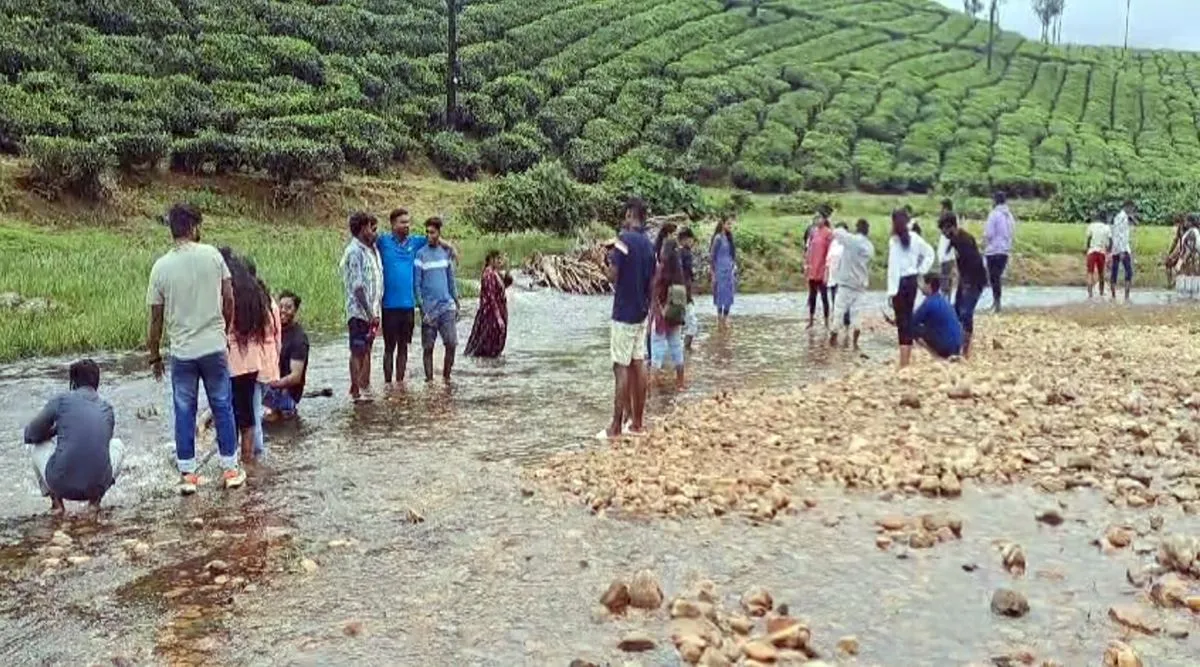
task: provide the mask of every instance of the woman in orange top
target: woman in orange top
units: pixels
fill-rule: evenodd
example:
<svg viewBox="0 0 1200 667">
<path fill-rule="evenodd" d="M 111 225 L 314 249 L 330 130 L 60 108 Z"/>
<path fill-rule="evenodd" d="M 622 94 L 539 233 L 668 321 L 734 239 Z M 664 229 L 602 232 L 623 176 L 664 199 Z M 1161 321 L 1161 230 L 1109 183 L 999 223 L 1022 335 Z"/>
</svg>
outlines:
<svg viewBox="0 0 1200 667">
<path fill-rule="evenodd" d="M 273 311 L 270 299 L 242 259 L 235 256 L 229 248 L 221 248 L 232 278 L 235 307 L 234 319 L 227 332 L 227 345 L 235 421 L 239 431 L 243 461 L 253 461 L 256 425 L 254 399 L 260 377 L 269 381 L 278 377 L 278 347 L 280 336 L 280 326 L 277 311 Z M 273 354 L 276 363 L 270 363 Z"/>
<path fill-rule="evenodd" d="M 806 249 L 806 259 L 808 286 L 808 306 L 809 318 L 807 326 L 810 330 L 813 326 L 816 307 L 816 300 L 819 293 L 822 304 L 826 329 L 829 325 L 829 306 L 827 281 L 827 261 L 828 251 L 833 239 L 833 234 L 827 217 L 822 217 L 818 226 L 813 230 Z"/>
</svg>

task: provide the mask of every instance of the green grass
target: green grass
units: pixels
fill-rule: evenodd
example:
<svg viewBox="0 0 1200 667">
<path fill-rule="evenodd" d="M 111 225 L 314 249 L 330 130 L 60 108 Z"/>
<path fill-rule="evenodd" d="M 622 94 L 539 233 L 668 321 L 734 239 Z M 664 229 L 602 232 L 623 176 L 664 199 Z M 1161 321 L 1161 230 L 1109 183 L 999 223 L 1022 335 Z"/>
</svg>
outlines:
<svg viewBox="0 0 1200 667">
<path fill-rule="evenodd" d="M 118 350 L 139 347 L 144 339 L 147 313 L 145 303 L 148 275 L 154 260 L 171 246 L 165 227 L 146 220 L 117 230 L 37 227 L 0 216 L 0 291 L 50 299 L 57 306 L 46 313 L 1 312 L 0 321 L 0 360 L 101 349 Z M 326 227 L 281 227 L 241 219 L 211 218 L 203 228 L 204 242 L 228 246 L 253 258 L 272 291 L 289 289 L 303 296 L 302 319 L 316 333 L 339 333 L 344 319 L 344 296 L 337 267 L 347 236 L 339 230 Z M 465 297 L 477 294 L 476 280 L 488 249 L 498 248 L 516 263 L 533 251 L 555 252 L 567 249 L 574 241 L 535 233 L 498 237 L 471 232 L 452 239 L 461 252 L 460 288 Z"/>
</svg>

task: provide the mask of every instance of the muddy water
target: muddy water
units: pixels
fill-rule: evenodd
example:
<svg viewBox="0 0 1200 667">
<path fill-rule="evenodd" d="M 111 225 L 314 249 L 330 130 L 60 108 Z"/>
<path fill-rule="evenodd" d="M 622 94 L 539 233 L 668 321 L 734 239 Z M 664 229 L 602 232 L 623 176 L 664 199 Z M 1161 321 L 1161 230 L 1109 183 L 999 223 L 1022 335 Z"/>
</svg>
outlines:
<svg viewBox="0 0 1200 667">
<path fill-rule="evenodd" d="M 843 633 L 860 637 L 863 665 L 963 664 L 1021 648 L 1069 665 L 1096 664 L 1105 642 L 1124 633 L 1105 617 L 1109 604 L 1133 600 L 1124 569 L 1151 556 L 1101 554 L 1089 543 L 1112 521 L 1146 524 L 1148 513 L 1120 513 L 1092 494 L 1065 495 L 1067 523 L 1055 529 L 1037 525 L 1031 516 L 1054 500 L 1026 489 L 970 489 L 962 500 L 947 503 L 918 499 L 890 502 L 816 489 L 817 508 L 766 527 L 726 521 L 640 523 L 600 518 L 520 492 L 518 467 L 550 452 L 598 445 L 591 437 L 603 426 L 610 399 L 605 300 L 523 292 L 512 294 L 510 344 L 504 361 L 462 362 L 451 387 L 410 381 L 406 393 L 358 407 L 343 399 L 345 352 L 336 342 L 315 348 L 309 385 L 334 387 L 336 398 L 306 400 L 302 421 L 270 432 L 271 465 L 253 472 L 247 489 L 226 494 L 209 485 L 187 500 L 174 495 L 164 412 L 164 391 L 130 360 L 107 359 L 104 392 L 118 410 L 118 433 L 131 448 L 130 464 L 99 519 L 47 517 L 19 446 L 0 450 L 0 652 L 5 664 L 105 664 L 117 657 L 144 664 L 398 664 L 564 665 L 577 656 L 622 664 L 614 646 L 623 627 L 644 627 L 664 638 L 661 619 L 639 618 L 594 623 L 590 611 L 611 578 L 648 566 L 658 571 L 668 597 L 699 577 L 713 578 L 731 604 L 750 585 L 764 585 L 812 624 L 816 645 L 828 652 Z M 867 359 L 827 348 L 803 329 L 801 296 L 742 297 L 732 332 L 717 336 L 708 317 L 694 357 L 692 389 L 680 397 L 666 392 L 653 398 L 651 412 L 725 388 L 796 384 L 888 356 L 891 333 L 881 326 L 865 336 Z M 900 558 L 874 550 L 872 522 L 883 514 L 945 507 L 965 517 L 964 539 Z M 0 429 L 16 437 L 22 422 L 64 384 L 57 359 L 0 368 Z M 1139 638 L 1136 643 L 1150 665 L 1196 665 L 1200 641 Z M 1026 592 L 1033 611 L 1021 621 L 998 621 L 988 611 L 989 596 L 1001 584 Z M 1015 583 L 999 568 L 994 539 L 1018 540 L 1026 549 L 1030 574 Z M 1011 290 L 1005 298 L 1012 307 L 1054 305 L 1079 300 L 1079 290 Z M 87 562 L 47 568 L 45 547 L 59 528 L 74 538 L 63 554 L 92 556 Z M 1200 522 L 1166 510 L 1166 530 L 1200 534 Z M 643 664 L 678 664 L 665 641 Z M 1163 302 L 1163 293 L 1141 293 L 1138 302 Z M 1196 635 L 1200 622 L 1180 615 Z"/>
</svg>

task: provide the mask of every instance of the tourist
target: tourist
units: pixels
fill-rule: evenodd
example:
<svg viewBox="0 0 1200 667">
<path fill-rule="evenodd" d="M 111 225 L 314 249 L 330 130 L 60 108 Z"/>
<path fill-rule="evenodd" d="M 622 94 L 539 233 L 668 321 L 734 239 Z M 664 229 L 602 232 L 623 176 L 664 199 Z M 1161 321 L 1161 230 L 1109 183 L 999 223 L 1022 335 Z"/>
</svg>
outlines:
<svg viewBox="0 0 1200 667">
<path fill-rule="evenodd" d="M 411 216 L 406 209 L 396 208 L 389 216 L 391 232 L 378 237 L 377 244 L 383 275 L 383 290 L 381 308 L 381 326 L 384 343 L 383 372 L 385 385 L 391 387 L 394 377 L 397 384 L 403 386 L 406 375 L 409 348 L 415 324 L 414 262 L 416 255 L 426 244 L 426 236 L 410 235 Z"/>
<path fill-rule="evenodd" d="M 222 254 L 232 277 L 235 311 L 227 333 L 227 351 L 235 422 L 240 434 L 242 462 L 252 462 L 256 455 L 256 431 L 261 423 L 261 413 L 256 417 L 254 396 L 261 376 L 266 383 L 278 380 L 280 328 L 278 316 L 273 310 L 270 297 L 251 274 L 244 261 L 227 248 L 223 248 Z"/>
<path fill-rule="evenodd" d="M 986 266 L 990 281 L 993 300 L 993 311 L 999 313 L 1001 310 L 1002 283 L 1012 247 L 1015 230 L 1016 221 L 1007 204 L 1007 195 L 1003 192 L 996 192 L 993 197 L 994 207 L 985 223 L 984 234 L 984 252 L 986 259 Z"/>
<path fill-rule="evenodd" d="M 672 222 L 667 222 L 662 224 L 655 238 L 654 245 L 654 253 L 656 262 L 661 261 L 661 254 L 665 243 L 674 239 L 678 226 Z"/>
<path fill-rule="evenodd" d="M 956 262 L 956 258 L 948 237 L 942 234 L 939 239 L 937 251 L 937 259 L 940 270 L 942 293 L 949 298 L 954 288 L 954 269 Z M 947 198 L 942 200 L 939 220 L 944 219 L 947 214 L 953 214 L 953 201 Z"/>
<path fill-rule="evenodd" d="M 734 219 L 730 214 L 721 218 L 717 225 L 712 237 L 709 250 L 713 299 L 717 311 L 719 328 L 726 327 L 735 296 L 736 286 L 736 248 L 733 238 L 732 230 Z"/>
<path fill-rule="evenodd" d="M 278 298 L 281 329 L 281 341 L 279 357 L 279 378 L 269 384 L 269 388 L 264 398 L 264 404 L 267 409 L 269 418 L 290 418 L 295 416 L 304 392 L 310 347 L 308 338 L 304 329 L 296 319 L 301 306 L 301 297 L 290 291 L 282 291 Z"/>
<path fill-rule="evenodd" d="M 1178 296 L 1187 299 L 1195 299 L 1200 298 L 1200 221 L 1195 214 L 1189 214 L 1186 219 L 1185 229 L 1175 250 L 1168 258 L 1168 264 L 1173 268 L 1175 288 Z"/>
<path fill-rule="evenodd" d="M 608 256 L 608 272 L 614 291 L 610 330 L 610 354 L 613 365 L 615 387 L 613 417 L 605 434 L 612 439 L 622 434 L 626 416 L 631 420 L 631 433 L 644 432 L 644 411 L 646 396 L 645 341 L 651 297 L 651 284 L 655 270 L 654 246 L 640 229 L 646 218 L 646 205 L 639 199 L 633 198 L 626 205 L 622 230 Z"/>
<path fill-rule="evenodd" d="M 683 335 L 687 306 L 687 291 L 677 241 L 668 239 L 661 248 L 652 288 L 652 307 L 650 313 L 651 345 L 651 366 L 656 373 L 663 370 L 666 356 L 669 350 L 675 374 L 676 390 L 683 391 L 685 384 L 685 373 Z"/>
<path fill-rule="evenodd" d="M 480 288 L 479 303 L 470 335 L 465 350 L 465 355 L 488 358 L 499 357 L 506 345 L 508 314 L 505 290 L 511 283 L 511 277 L 506 273 L 502 273 L 504 266 L 504 258 L 500 251 L 494 249 L 487 252 Z"/>
<path fill-rule="evenodd" d="M 93 510 L 98 510 L 103 497 L 119 475 L 124 455 L 124 447 L 121 441 L 113 437 L 115 419 L 112 407 L 97 394 L 101 372 L 96 363 L 89 358 L 71 364 L 69 371 L 69 391 L 52 398 L 24 429 L 24 441 L 28 446 L 42 495 L 50 497 L 52 513 L 65 512 L 64 500 L 86 501 Z"/>
<path fill-rule="evenodd" d="M 375 245 L 377 237 L 377 221 L 374 216 L 363 212 L 356 212 L 349 217 L 349 230 L 352 237 L 346 247 L 340 262 L 340 269 L 346 296 L 347 327 L 350 352 L 349 370 L 350 378 L 350 397 L 356 401 L 370 398 L 371 354 L 375 338 L 380 328 L 383 284 L 383 272 Z"/>
<path fill-rule="evenodd" d="M 149 360 L 155 379 L 161 379 L 164 371 L 160 348 L 164 326 L 170 341 L 171 378 L 177 463 L 181 477 L 180 490 L 183 494 L 195 493 L 199 480 L 196 474 L 195 444 L 198 384 L 203 382 L 215 428 L 224 486 L 235 489 L 244 483 L 245 475 L 237 463 L 237 434 L 231 398 L 229 369 L 226 348 L 226 326 L 234 320 L 234 300 L 231 274 L 221 254 L 212 246 L 199 243 L 202 215 L 189 204 L 175 204 L 165 217 L 175 243 L 174 247 L 155 262 L 150 275 L 147 302 L 150 308 L 148 342 Z"/>
<path fill-rule="evenodd" d="M 1173 238 L 1165 257 L 1166 273 L 1169 285 L 1174 285 L 1175 268 L 1171 260 L 1172 257 L 1176 255 L 1186 230 L 1189 216 L 1180 214 L 1175 216 L 1175 230 Z M 1105 292 L 1101 287 L 1101 293 Z"/>
<path fill-rule="evenodd" d="M 836 312 L 836 300 L 838 284 L 837 279 L 837 268 L 845 248 L 835 233 L 830 242 L 825 261 L 826 267 L 825 282 L 828 289 L 831 306 Z M 840 222 L 833 228 L 833 232 L 849 229 L 845 223 Z"/>
<path fill-rule="evenodd" d="M 255 418 L 253 455 L 257 458 L 265 456 L 264 405 L 265 396 L 270 388 L 270 383 L 280 378 L 278 370 L 280 363 L 279 358 L 281 339 L 281 318 L 279 304 L 270 294 L 270 290 L 263 279 L 257 275 L 256 265 L 252 260 L 246 259 L 246 268 L 255 279 L 269 302 L 272 316 L 272 326 L 275 334 L 273 344 L 265 347 L 263 351 L 262 366 L 268 370 L 258 374 L 253 400 L 253 413 Z"/>
<path fill-rule="evenodd" d="M 913 338 L 935 356 L 944 359 L 959 355 L 962 348 L 964 336 L 963 328 L 953 307 L 940 291 L 940 276 L 936 273 L 930 273 L 925 276 L 921 290 L 925 296 L 921 306 L 917 308 L 912 317 Z"/>
<path fill-rule="evenodd" d="M 689 228 L 684 228 L 679 232 L 680 261 L 687 290 L 688 304 L 685 316 L 684 333 L 684 346 L 686 351 L 691 351 L 694 341 L 698 334 L 698 320 L 694 304 L 695 272 L 693 249 L 696 240 L 694 232 Z"/>
<path fill-rule="evenodd" d="M 837 265 L 836 281 L 838 286 L 838 292 L 834 302 L 834 321 L 846 330 L 847 335 L 855 350 L 859 349 L 858 345 L 861 327 L 861 311 L 869 281 L 870 264 L 875 254 L 875 249 L 869 238 L 869 222 L 864 219 L 859 219 L 856 224 L 856 232 L 852 235 L 841 224 L 834 232 L 836 239 L 844 249 Z M 830 344 L 836 346 L 838 339 L 838 332 L 836 328 L 830 335 Z"/>
<path fill-rule="evenodd" d="M 1130 200 L 1125 200 L 1121 209 L 1114 218 L 1111 227 L 1111 262 L 1110 287 L 1112 299 L 1116 299 L 1118 268 L 1123 266 L 1125 279 L 1124 284 L 1124 298 L 1127 303 L 1130 299 L 1130 294 L 1133 270 L 1131 239 L 1131 225 L 1137 224 L 1135 204 Z"/>
<path fill-rule="evenodd" d="M 451 378 L 457 342 L 456 324 L 461 310 L 457 293 L 454 260 L 448 248 L 441 241 L 443 222 L 439 217 L 430 217 L 425 224 L 427 245 L 418 252 L 414 262 L 416 291 L 422 311 L 421 335 L 423 352 L 423 360 L 426 382 L 433 382 L 433 354 L 436 341 L 440 336 L 444 348 L 443 379 L 448 382 Z"/>
<path fill-rule="evenodd" d="M 833 238 L 833 234 L 828 219 L 823 219 L 813 232 L 806 248 L 806 272 L 808 284 L 808 329 L 813 328 L 818 294 L 821 300 L 826 330 L 829 326 L 829 302 L 827 286 L 827 257 Z"/>
<path fill-rule="evenodd" d="M 1094 288 L 1098 282 L 1101 298 L 1105 292 L 1105 264 L 1111 249 L 1112 232 L 1110 226 L 1102 220 L 1093 221 L 1088 227 L 1086 234 L 1086 252 L 1087 291 L 1090 300 L 1094 295 Z"/>
<path fill-rule="evenodd" d="M 825 203 L 818 206 L 817 211 L 812 220 L 804 231 L 803 238 L 804 248 L 807 255 L 807 250 L 812 238 L 813 233 L 822 226 L 828 226 L 833 209 L 829 204 Z"/>
<path fill-rule="evenodd" d="M 910 364 L 913 339 L 912 319 L 918 286 L 918 277 L 928 272 L 934 263 L 934 251 L 920 236 L 910 231 L 908 212 L 901 207 L 892 213 L 892 234 L 890 238 L 887 271 L 887 287 L 892 306 L 899 339 L 899 365 L 904 368 Z"/>
<path fill-rule="evenodd" d="M 957 216 L 950 211 L 942 215 L 939 225 L 943 238 L 947 239 L 955 256 L 959 281 L 957 296 L 954 303 L 955 310 L 963 332 L 961 344 L 963 357 L 969 357 L 973 331 L 974 315 L 978 301 L 988 280 L 988 275 L 975 238 L 958 224 Z"/>
</svg>

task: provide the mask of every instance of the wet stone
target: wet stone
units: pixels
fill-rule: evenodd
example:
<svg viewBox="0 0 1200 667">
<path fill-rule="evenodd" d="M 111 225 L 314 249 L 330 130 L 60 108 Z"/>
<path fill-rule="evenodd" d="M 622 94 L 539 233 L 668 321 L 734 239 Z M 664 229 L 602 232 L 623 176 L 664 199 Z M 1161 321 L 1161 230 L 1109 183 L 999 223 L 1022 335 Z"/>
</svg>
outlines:
<svg viewBox="0 0 1200 667">
<path fill-rule="evenodd" d="M 993 595 L 991 602 L 991 608 L 992 612 L 998 615 L 1017 618 L 1021 617 L 1028 613 L 1029 609 L 1029 603 L 1023 594 L 1012 590 L 1003 588 L 997 590 Z"/>
<path fill-rule="evenodd" d="M 853 635 L 840 638 L 837 643 L 838 650 L 845 655 L 854 656 L 859 653 L 859 640 Z"/>
<path fill-rule="evenodd" d="M 1162 628 L 1161 623 L 1147 610 L 1133 604 L 1112 605 L 1108 612 L 1110 619 L 1127 628 L 1150 635 L 1157 634 Z"/>
<path fill-rule="evenodd" d="M 1060 526 L 1064 521 L 1062 514 L 1057 508 L 1048 508 L 1039 512 L 1036 516 L 1038 522 L 1051 526 Z"/>
<path fill-rule="evenodd" d="M 612 582 L 609 587 L 601 597 L 600 602 L 613 614 L 622 614 L 630 604 L 631 600 L 628 585 L 622 581 L 618 580 Z"/>
<path fill-rule="evenodd" d="M 1143 667 L 1143 662 L 1131 646 L 1121 641 L 1111 641 L 1103 655 L 1103 667 Z"/>
<path fill-rule="evenodd" d="M 751 616 L 763 616 L 773 608 L 773 600 L 769 592 L 766 589 L 759 587 L 746 592 L 743 596 L 741 602 L 743 609 Z"/>
<path fill-rule="evenodd" d="M 655 640 L 648 633 L 641 631 L 631 631 L 623 635 L 618 643 L 618 648 L 627 652 L 642 652 L 651 650 L 655 648 L 656 644 Z"/>
<path fill-rule="evenodd" d="M 637 608 L 651 610 L 659 608 L 663 602 L 663 593 L 655 574 L 649 570 L 642 570 L 635 575 L 629 586 L 630 605 Z"/>
</svg>

